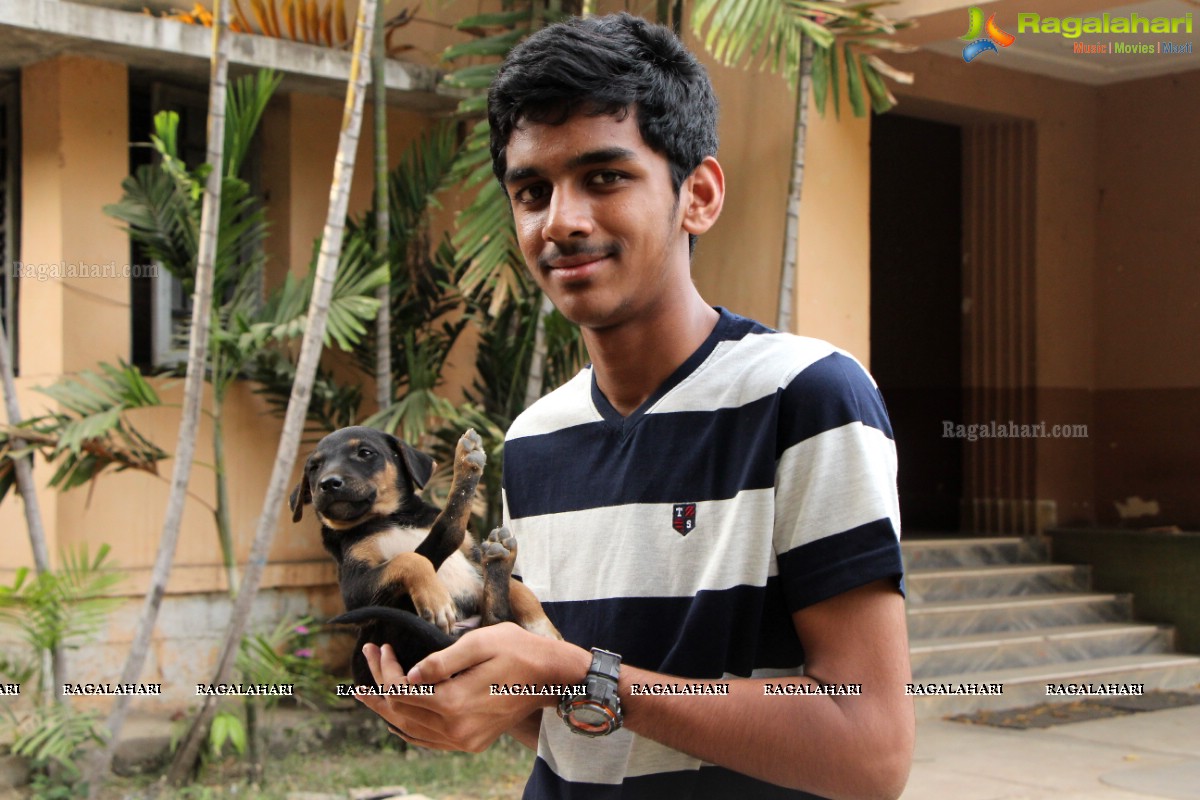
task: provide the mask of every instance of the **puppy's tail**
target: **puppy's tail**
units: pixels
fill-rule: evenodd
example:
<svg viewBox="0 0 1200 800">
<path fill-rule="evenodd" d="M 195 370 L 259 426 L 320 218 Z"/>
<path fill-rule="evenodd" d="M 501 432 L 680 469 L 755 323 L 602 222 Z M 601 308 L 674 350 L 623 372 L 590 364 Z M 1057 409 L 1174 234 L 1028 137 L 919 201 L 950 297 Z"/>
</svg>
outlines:
<svg viewBox="0 0 1200 800">
<path fill-rule="evenodd" d="M 393 650 L 432 652 L 443 649 L 457 640 L 431 623 L 408 611 L 382 606 L 368 606 L 349 611 L 329 620 L 329 624 L 343 624 L 354 625 L 362 629 L 365 639 L 380 644 L 385 642 L 393 645 Z M 380 642 L 371 633 L 372 627 L 378 627 L 383 635 Z"/>
</svg>

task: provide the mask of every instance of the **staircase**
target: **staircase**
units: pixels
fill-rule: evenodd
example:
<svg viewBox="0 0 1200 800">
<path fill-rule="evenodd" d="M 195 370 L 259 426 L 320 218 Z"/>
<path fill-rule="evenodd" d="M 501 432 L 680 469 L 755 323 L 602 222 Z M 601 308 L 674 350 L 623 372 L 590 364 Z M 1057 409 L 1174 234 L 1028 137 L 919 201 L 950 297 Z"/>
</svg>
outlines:
<svg viewBox="0 0 1200 800">
<path fill-rule="evenodd" d="M 903 540 L 911 660 L 915 682 L 926 684 L 1003 684 L 1003 694 L 916 696 L 917 715 L 923 718 L 1081 699 L 1074 696 L 1046 696 L 1047 683 L 1144 683 L 1145 690 L 1190 688 L 1200 684 L 1200 657 L 1174 653 L 1171 627 L 1133 622 L 1130 595 L 1090 592 L 1090 567 L 1050 564 L 1044 543 L 1035 538 L 941 538 Z"/>
</svg>

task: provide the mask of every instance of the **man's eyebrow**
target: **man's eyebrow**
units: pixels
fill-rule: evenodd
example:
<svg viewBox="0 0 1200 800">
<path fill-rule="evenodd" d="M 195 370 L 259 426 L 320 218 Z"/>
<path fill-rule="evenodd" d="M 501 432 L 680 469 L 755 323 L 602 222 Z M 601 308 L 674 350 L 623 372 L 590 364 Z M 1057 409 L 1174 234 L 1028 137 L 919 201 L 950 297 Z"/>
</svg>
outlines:
<svg viewBox="0 0 1200 800">
<path fill-rule="evenodd" d="M 633 150 L 622 147 L 609 147 L 585 152 L 570 159 L 566 165 L 566 169 L 574 169 L 583 166 L 631 160 L 637 155 Z M 515 167 L 505 172 L 504 183 L 509 184 L 540 176 L 541 172 L 535 167 Z"/>
<path fill-rule="evenodd" d="M 567 164 L 568 168 L 612 162 L 629 160 L 635 158 L 635 152 L 627 148 L 617 146 L 586 152 L 572 158 Z"/>
</svg>

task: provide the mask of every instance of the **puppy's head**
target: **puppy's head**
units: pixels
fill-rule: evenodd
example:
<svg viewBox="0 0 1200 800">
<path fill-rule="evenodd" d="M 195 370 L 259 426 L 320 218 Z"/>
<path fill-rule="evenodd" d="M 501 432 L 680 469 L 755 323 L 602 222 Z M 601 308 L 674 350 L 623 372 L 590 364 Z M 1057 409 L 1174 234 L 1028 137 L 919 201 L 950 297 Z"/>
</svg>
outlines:
<svg viewBox="0 0 1200 800">
<path fill-rule="evenodd" d="M 435 465 L 432 458 L 385 432 L 360 426 L 340 429 L 324 437 L 307 460 L 302 478 L 289 497 L 294 523 L 302 518 L 304 505 L 312 503 L 323 525 L 336 530 L 348 529 L 374 518 L 391 515 L 415 500 L 415 492 L 426 485 Z"/>
</svg>

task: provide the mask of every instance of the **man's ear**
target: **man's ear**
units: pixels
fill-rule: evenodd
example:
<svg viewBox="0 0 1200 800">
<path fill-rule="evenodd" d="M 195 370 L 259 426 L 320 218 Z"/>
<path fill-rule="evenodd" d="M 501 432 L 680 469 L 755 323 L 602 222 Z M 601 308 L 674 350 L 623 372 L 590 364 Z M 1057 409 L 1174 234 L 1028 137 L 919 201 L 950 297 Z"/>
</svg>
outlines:
<svg viewBox="0 0 1200 800">
<path fill-rule="evenodd" d="M 385 434 L 388 438 L 389 442 L 399 458 L 401 464 L 417 489 L 424 488 L 428 481 L 436 465 L 432 457 L 414 448 L 390 434 Z"/>
<path fill-rule="evenodd" d="M 688 177 L 681 188 L 682 226 L 687 233 L 697 235 L 707 232 L 715 223 L 722 210 L 725 191 L 723 171 L 715 158 L 711 156 L 704 159 Z"/>
</svg>

